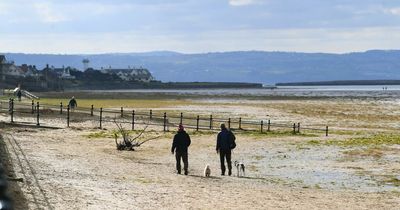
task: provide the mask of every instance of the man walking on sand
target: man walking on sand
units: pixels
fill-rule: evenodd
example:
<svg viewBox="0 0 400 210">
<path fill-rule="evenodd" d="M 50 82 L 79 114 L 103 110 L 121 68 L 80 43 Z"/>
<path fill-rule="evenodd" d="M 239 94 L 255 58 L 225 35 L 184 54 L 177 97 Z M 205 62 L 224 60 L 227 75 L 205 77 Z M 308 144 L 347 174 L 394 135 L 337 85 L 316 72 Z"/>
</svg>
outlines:
<svg viewBox="0 0 400 210">
<path fill-rule="evenodd" d="M 22 93 L 21 89 L 18 89 L 17 94 L 18 101 L 21 101 Z"/>
<path fill-rule="evenodd" d="M 221 175 L 224 176 L 226 168 L 225 167 L 225 159 L 226 159 L 228 166 L 228 175 L 230 176 L 232 173 L 231 152 L 231 150 L 235 148 L 236 147 L 235 138 L 234 134 L 229 130 L 226 128 L 225 124 L 221 124 L 221 132 L 218 134 L 217 139 L 216 151 L 219 153 L 220 157 L 221 171 Z"/>
<path fill-rule="evenodd" d="M 173 155 L 175 151 L 176 163 L 176 169 L 178 174 L 181 174 L 181 159 L 183 160 L 184 166 L 184 174 L 188 176 L 188 148 L 191 144 L 191 140 L 189 136 L 184 129 L 183 125 L 181 123 L 178 128 L 178 133 L 174 136 L 171 152 Z"/>
</svg>

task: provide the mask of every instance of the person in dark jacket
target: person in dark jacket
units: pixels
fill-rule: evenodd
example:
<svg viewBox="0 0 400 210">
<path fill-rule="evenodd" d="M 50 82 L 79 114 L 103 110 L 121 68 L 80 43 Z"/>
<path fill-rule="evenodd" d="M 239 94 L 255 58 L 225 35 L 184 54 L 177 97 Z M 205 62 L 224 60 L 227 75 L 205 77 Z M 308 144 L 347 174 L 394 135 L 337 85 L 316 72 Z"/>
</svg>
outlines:
<svg viewBox="0 0 400 210">
<path fill-rule="evenodd" d="M 76 108 L 74 107 L 77 107 L 77 102 L 74 97 L 73 95 L 69 102 L 69 106 L 72 111 Z"/>
<path fill-rule="evenodd" d="M 18 101 L 21 101 L 22 94 L 22 90 L 20 89 L 18 89 L 17 94 Z"/>
<path fill-rule="evenodd" d="M 178 174 L 181 174 L 181 159 L 183 160 L 184 166 L 184 174 L 187 175 L 188 173 L 188 147 L 190 146 L 191 142 L 190 136 L 186 133 L 182 124 L 180 124 L 178 130 L 177 134 L 174 137 L 171 152 L 173 155 L 175 152 L 176 162 L 176 169 Z"/>
<path fill-rule="evenodd" d="M 225 164 L 225 158 L 228 166 L 228 175 L 230 176 L 232 173 L 231 151 L 231 150 L 236 147 L 235 138 L 234 134 L 229 130 L 226 128 L 225 124 L 221 124 L 221 132 L 218 134 L 217 139 L 216 151 L 219 153 L 220 157 L 221 171 L 221 175 L 225 175 L 225 169 L 226 171 Z"/>
</svg>

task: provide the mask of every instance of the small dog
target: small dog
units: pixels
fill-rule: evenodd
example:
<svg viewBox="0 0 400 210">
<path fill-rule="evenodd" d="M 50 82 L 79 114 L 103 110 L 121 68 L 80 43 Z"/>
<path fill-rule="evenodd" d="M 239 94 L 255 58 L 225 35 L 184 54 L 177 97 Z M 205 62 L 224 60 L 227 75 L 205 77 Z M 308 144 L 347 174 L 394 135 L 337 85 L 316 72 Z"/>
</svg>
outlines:
<svg viewBox="0 0 400 210">
<path fill-rule="evenodd" d="M 237 177 L 241 177 L 245 176 L 245 167 L 244 163 L 236 161 L 235 160 L 234 164 L 237 170 Z"/>
<path fill-rule="evenodd" d="M 204 173 L 204 177 L 210 177 L 211 173 L 211 170 L 209 165 L 208 164 L 205 166 Z"/>
</svg>

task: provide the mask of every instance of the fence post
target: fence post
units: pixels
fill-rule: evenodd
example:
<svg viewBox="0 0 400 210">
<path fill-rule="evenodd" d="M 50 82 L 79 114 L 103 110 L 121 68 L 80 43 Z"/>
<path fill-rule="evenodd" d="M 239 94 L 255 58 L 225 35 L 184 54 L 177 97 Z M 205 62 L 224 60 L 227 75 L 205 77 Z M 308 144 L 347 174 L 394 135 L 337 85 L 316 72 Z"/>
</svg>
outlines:
<svg viewBox="0 0 400 210">
<path fill-rule="evenodd" d="M 197 115 L 197 117 L 196 122 L 197 120 L 196 127 L 196 131 L 200 130 L 199 129 L 199 115 Z"/>
<path fill-rule="evenodd" d="M 300 133 L 300 121 L 297 126 L 297 133 Z"/>
<path fill-rule="evenodd" d="M 92 103 L 91 108 L 91 116 L 93 116 L 94 106 Z"/>
<path fill-rule="evenodd" d="M 262 134 L 263 132 L 263 120 L 261 120 L 260 126 L 260 130 Z"/>
<path fill-rule="evenodd" d="M 293 134 L 296 134 L 296 123 L 294 123 L 293 126 Z"/>
<path fill-rule="evenodd" d="M 241 126 L 242 122 L 241 116 L 239 119 L 239 126 L 238 127 L 240 131 L 242 128 Z"/>
<path fill-rule="evenodd" d="M 326 126 L 326 136 L 328 136 L 328 126 Z"/>
<path fill-rule="evenodd" d="M 11 123 L 14 123 L 14 99 L 10 99 L 9 102 L 9 110 L 11 117 Z"/>
<path fill-rule="evenodd" d="M 61 101 L 60 103 L 60 115 L 62 115 L 63 109 L 63 105 Z"/>
<path fill-rule="evenodd" d="M 133 110 L 132 113 L 132 130 L 134 130 L 135 122 L 135 110 Z"/>
<path fill-rule="evenodd" d="M 166 112 L 164 112 L 163 121 L 163 130 L 165 133 L 166 129 Z"/>
<path fill-rule="evenodd" d="M 103 110 L 104 109 L 100 108 L 100 122 L 99 120 L 100 124 L 100 129 L 102 129 L 102 116 Z"/>
<path fill-rule="evenodd" d="M 212 129 L 212 123 L 213 125 L 212 121 L 213 123 L 213 118 L 211 114 L 210 117 L 210 122 L 209 127 L 211 131 Z"/>
<path fill-rule="evenodd" d="M 68 104 L 67 109 L 67 127 L 71 126 L 70 125 L 70 107 Z"/>
<path fill-rule="evenodd" d="M 231 127 L 231 118 L 229 118 L 228 121 L 228 129 L 232 128 Z"/>
<path fill-rule="evenodd" d="M 39 102 L 37 102 L 37 106 L 36 111 L 37 109 L 37 126 L 40 126 L 40 121 L 39 123 L 40 115 L 40 107 Z"/>
<path fill-rule="evenodd" d="M 150 109 L 150 116 L 149 117 L 151 121 L 152 119 L 152 109 Z"/>
<path fill-rule="evenodd" d="M 180 116 L 180 124 L 184 123 L 183 122 L 183 113 L 181 111 Z"/>
<path fill-rule="evenodd" d="M 34 114 L 34 110 L 35 106 L 34 104 L 34 100 L 32 100 L 31 106 L 32 104 L 32 109 L 31 113 Z"/>
<path fill-rule="evenodd" d="M 121 107 L 121 118 L 123 118 L 123 107 Z"/>
<path fill-rule="evenodd" d="M 270 127 L 271 123 L 269 119 L 268 121 L 268 124 L 267 129 L 268 133 L 270 131 Z"/>
</svg>

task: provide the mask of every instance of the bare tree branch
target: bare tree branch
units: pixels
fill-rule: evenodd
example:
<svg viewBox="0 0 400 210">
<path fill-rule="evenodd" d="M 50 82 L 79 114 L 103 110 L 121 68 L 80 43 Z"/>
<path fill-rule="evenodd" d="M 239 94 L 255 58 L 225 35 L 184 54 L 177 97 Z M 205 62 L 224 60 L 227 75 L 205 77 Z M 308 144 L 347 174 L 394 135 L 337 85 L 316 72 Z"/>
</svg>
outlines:
<svg viewBox="0 0 400 210">
<path fill-rule="evenodd" d="M 115 123 L 118 129 L 118 131 L 121 135 L 122 137 L 122 141 L 118 142 L 118 134 L 115 133 L 115 139 L 117 150 L 134 150 L 134 147 L 138 147 L 146 142 L 159 138 L 160 136 L 153 137 L 149 139 L 147 139 L 141 142 L 140 143 L 137 139 L 141 137 L 145 132 L 148 127 L 148 124 L 145 123 L 146 126 L 145 127 L 138 135 L 132 138 L 127 131 L 123 128 L 122 124 L 117 123 L 116 119 L 114 119 L 114 123 Z"/>
<path fill-rule="evenodd" d="M 138 139 L 145 131 L 148 127 L 148 125 L 146 125 L 144 129 L 139 133 L 139 135 L 132 139 L 132 141 Z"/>
<path fill-rule="evenodd" d="M 145 140 L 142 142 L 137 145 L 139 146 L 143 144 L 148 141 L 160 138 L 162 136 L 155 136 L 157 137 L 153 137 L 149 139 Z"/>
</svg>

